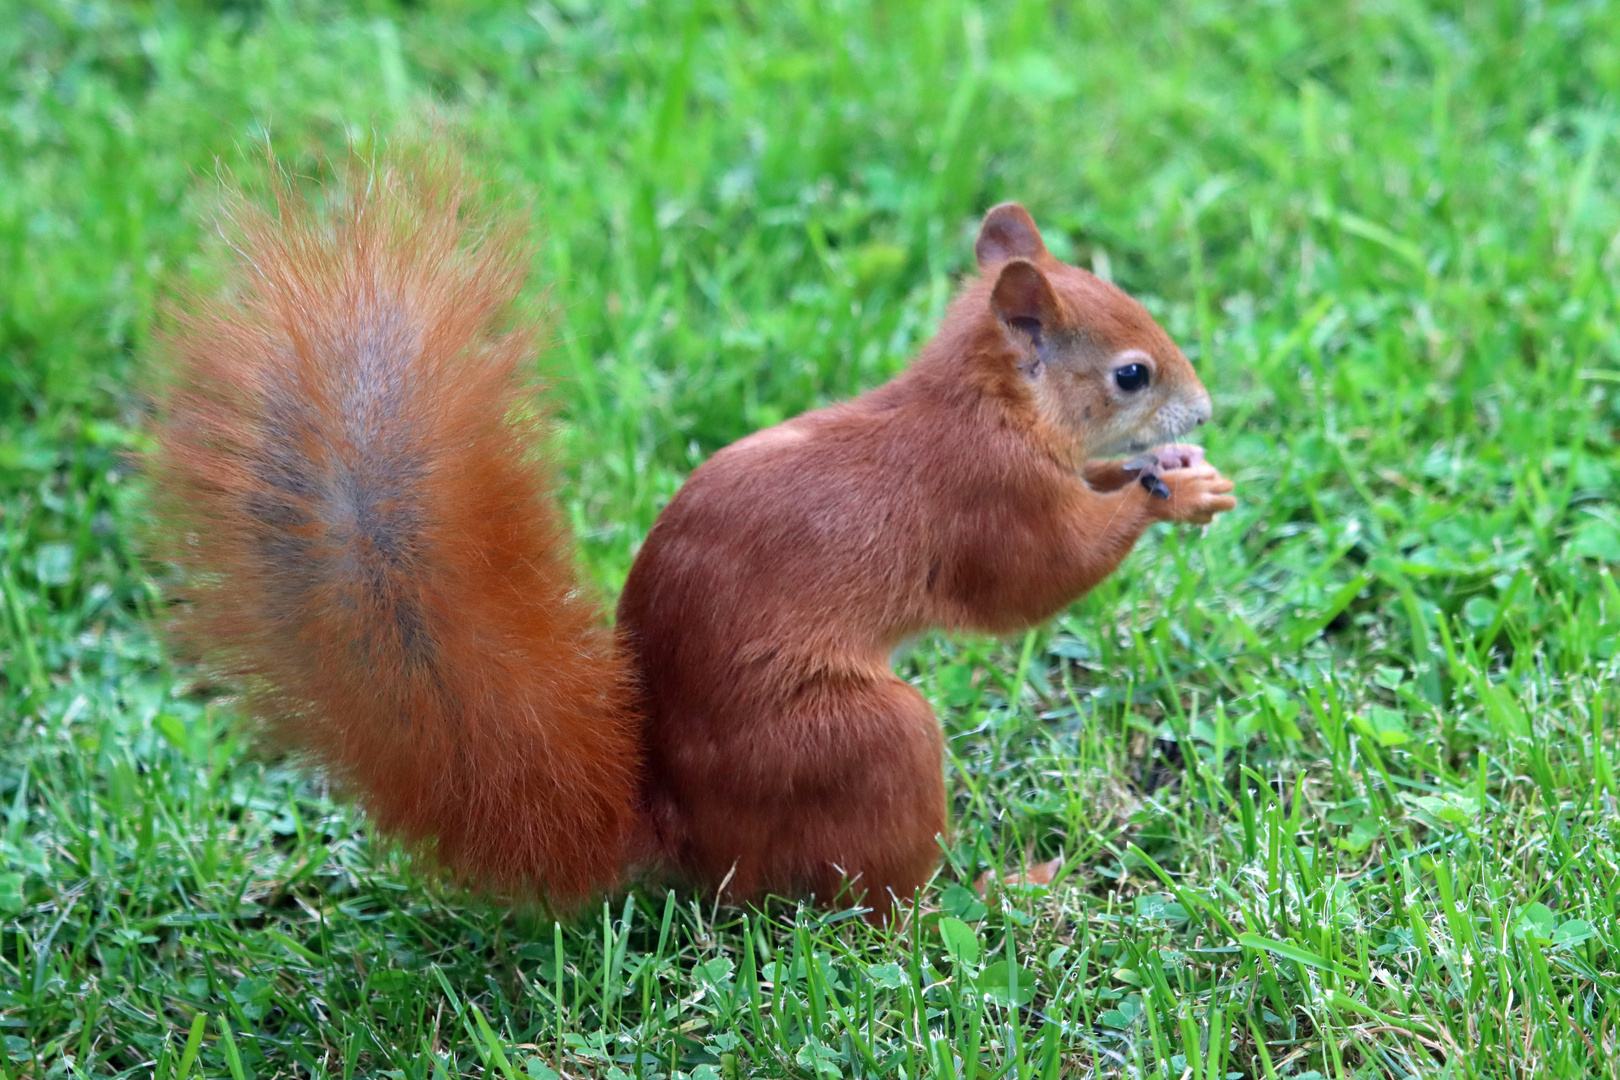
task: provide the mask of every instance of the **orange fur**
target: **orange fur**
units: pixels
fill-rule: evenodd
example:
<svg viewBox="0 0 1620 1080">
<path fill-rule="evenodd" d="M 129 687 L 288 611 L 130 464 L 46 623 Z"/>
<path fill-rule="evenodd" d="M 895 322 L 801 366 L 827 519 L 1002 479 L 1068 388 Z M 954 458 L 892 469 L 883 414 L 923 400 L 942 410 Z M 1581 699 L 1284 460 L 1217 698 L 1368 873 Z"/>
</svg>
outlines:
<svg viewBox="0 0 1620 1080">
<path fill-rule="evenodd" d="M 624 658 L 574 584 L 568 536 L 550 499 L 550 468 L 536 456 L 542 426 L 521 375 L 536 347 L 532 330 L 504 328 L 530 252 L 521 235 L 467 210 L 464 187 L 447 163 L 422 156 L 355 182 L 355 194 L 325 217 L 280 187 L 276 217 L 235 198 L 222 224 L 242 257 L 224 298 L 186 300 L 160 347 L 172 370 L 153 460 L 168 551 L 187 571 L 181 625 L 221 672 L 247 685 L 252 709 L 278 741 L 310 750 L 359 795 L 380 828 L 427 850 L 460 880 L 569 907 L 620 880 L 632 827 L 640 758 Z"/>
</svg>

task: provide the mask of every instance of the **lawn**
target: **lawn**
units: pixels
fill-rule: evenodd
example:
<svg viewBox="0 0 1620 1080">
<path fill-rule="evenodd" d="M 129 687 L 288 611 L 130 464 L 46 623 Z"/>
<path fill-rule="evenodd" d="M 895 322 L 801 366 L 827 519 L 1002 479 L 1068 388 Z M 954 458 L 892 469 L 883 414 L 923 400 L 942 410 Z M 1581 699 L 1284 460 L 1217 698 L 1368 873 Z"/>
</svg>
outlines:
<svg viewBox="0 0 1620 1080">
<path fill-rule="evenodd" d="M 910 1078 L 1620 1076 L 1620 743 L 1620 506 L 1620 6 L 1604 3 L 914 3 L 540 0 L 530 4 L 0 0 L 0 1077 L 906 1077 Z M 260 176 L 267 144 L 298 173 L 432 131 L 457 139 L 476 172 L 510 193 L 543 238 L 532 292 L 555 316 L 543 373 L 555 386 L 568 500 L 588 584 L 611 602 L 655 513 L 705 455 L 758 427 L 882 382 L 927 338 L 970 258 L 977 216 L 1004 198 L 1028 204 L 1057 252 L 1138 294 L 1181 343 L 1215 397 L 1208 453 L 1239 484 L 1240 508 L 1206 530 L 1152 531 L 1118 574 L 1050 625 L 1013 641 L 927 639 L 901 665 L 945 723 L 954 827 L 938 879 L 895 928 L 783 903 L 743 913 L 690 894 L 637 889 L 565 922 L 461 894 L 417 871 L 309 771 L 256 751 L 230 700 L 157 637 L 172 570 L 144 554 L 141 365 L 176 288 L 213 281 L 224 257 L 207 217 L 218 173 Z M 974 893 L 975 878 L 1061 854 L 1055 886 Z"/>
</svg>

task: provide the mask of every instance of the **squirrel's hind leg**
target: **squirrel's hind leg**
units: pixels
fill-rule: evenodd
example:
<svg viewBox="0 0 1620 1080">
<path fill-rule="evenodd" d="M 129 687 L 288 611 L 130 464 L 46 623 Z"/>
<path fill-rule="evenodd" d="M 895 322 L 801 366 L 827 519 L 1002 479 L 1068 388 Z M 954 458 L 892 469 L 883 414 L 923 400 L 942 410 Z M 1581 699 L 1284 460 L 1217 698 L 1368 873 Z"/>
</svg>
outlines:
<svg viewBox="0 0 1620 1080">
<path fill-rule="evenodd" d="M 717 889 L 726 878 L 724 898 L 735 903 L 757 900 L 768 894 L 813 895 L 819 904 L 865 903 L 874 921 L 887 921 L 895 901 L 905 902 L 932 877 L 940 857 L 939 838 L 946 826 L 942 733 L 930 706 L 912 686 L 892 676 L 831 685 L 797 696 L 786 712 L 765 720 L 781 746 L 772 759 L 773 793 L 765 799 L 718 783 L 705 784 L 708 798 L 687 803 L 684 862 L 689 877 Z"/>
</svg>

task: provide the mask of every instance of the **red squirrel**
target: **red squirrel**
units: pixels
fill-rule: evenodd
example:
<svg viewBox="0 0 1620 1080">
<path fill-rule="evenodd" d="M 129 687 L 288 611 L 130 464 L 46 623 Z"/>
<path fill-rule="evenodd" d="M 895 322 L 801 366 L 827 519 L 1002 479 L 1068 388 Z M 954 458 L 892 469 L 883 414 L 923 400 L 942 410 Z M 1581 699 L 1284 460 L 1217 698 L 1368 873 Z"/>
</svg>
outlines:
<svg viewBox="0 0 1620 1080">
<path fill-rule="evenodd" d="M 1177 437 L 1210 418 L 1210 400 L 1188 361 L 1144 308 L 1117 287 L 1051 256 L 1028 212 L 1009 202 L 988 211 L 975 246 L 978 268 L 910 369 L 870 393 L 757 432 L 710 457 L 663 510 L 635 559 L 610 631 L 574 580 L 570 537 L 553 501 L 544 412 L 522 374 L 536 353 L 536 327 L 513 316 L 531 249 L 511 215 L 470 209 L 467 184 L 451 161 L 425 155 L 378 167 L 323 211 L 280 185 L 274 213 L 237 195 L 223 221 L 240 258 L 226 291 L 181 299 L 158 349 L 167 366 L 151 465 L 164 547 L 184 572 L 178 623 L 279 743 L 309 753 L 358 796 L 375 823 L 469 885 L 566 909 L 637 876 L 656 876 L 747 903 L 770 893 L 864 902 L 879 920 L 932 876 L 946 822 L 941 729 L 925 698 L 890 668 L 896 645 L 932 628 L 1009 634 L 1052 616 L 1111 573 L 1153 521 L 1205 522 L 1233 506 L 1232 483 Z"/>
</svg>

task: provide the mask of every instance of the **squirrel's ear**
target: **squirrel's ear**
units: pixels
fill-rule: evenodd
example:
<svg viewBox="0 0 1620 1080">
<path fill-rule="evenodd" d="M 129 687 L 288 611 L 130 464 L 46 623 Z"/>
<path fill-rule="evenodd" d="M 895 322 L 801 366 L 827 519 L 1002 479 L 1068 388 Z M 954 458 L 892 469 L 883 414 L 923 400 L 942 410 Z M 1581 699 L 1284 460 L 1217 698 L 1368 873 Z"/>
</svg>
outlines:
<svg viewBox="0 0 1620 1080">
<path fill-rule="evenodd" d="M 975 246 L 976 261 L 981 271 L 1013 258 L 1037 261 L 1048 254 L 1033 217 L 1016 201 L 998 204 L 985 215 Z"/>
<path fill-rule="evenodd" d="M 1029 260 L 1020 258 L 1009 261 L 1002 267 L 991 295 L 991 309 L 1002 324 L 1021 331 L 1037 344 L 1041 342 L 1043 332 L 1052 328 L 1058 322 L 1059 310 L 1057 298 L 1045 274 Z"/>
</svg>

